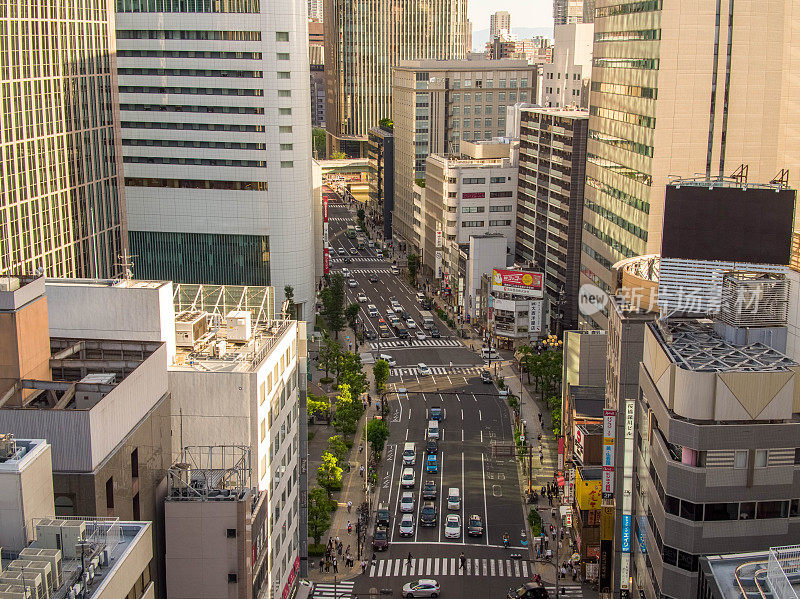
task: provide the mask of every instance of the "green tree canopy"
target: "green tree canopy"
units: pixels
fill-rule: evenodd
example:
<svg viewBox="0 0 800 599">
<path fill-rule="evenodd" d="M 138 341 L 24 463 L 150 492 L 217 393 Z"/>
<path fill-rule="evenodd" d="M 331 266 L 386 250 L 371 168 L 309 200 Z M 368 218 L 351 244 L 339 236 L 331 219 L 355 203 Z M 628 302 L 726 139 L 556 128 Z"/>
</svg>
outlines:
<svg viewBox="0 0 800 599">
<path fill-rule="evenodd" d="M 373 419 L 367 422 L 367 439 L 371 446 L 373 453 L 377 456 L 381 455 L 386 441 L 389 437 L 389 430 L 384 420 Z"/>
<path fill-rule="evenodd" d="M 357 401 L 368 389 L 367 375 L 364 373 L 360 355 L 352 352 L 344 352 L 339 360 L 340 368 L 337 381 L 338 386 L 347 385 L 352 396 Z"/>
<path fill-rule="evenodd" d="M 320 543 L 322 537 L 330 527 L 331 523 L 331 502 L 326 491 L 322 488 L 316 487 L 309 491 L 308 496 L 308 533 L 314 540 L 316 544 Z"/>
<path fill-rule="evenodd" d="M 416 280 L 419 264 L 419 257 L 415 254 L 411 253 L 407 258 L 408 268 L 408 274 L 409 280 L 412 285 L 416 285 Z"/>
<path fill-rule="evenodd" d="M 344 314 L 347 321 L 351 329 L 355 330 L 356 326 L 356 320 L 359 314 L 360 310 L 360 305 L 357 303 L 350 303 L 345 310 Z"/>
<path fill-rule="evenodd" d="M 342 489 L 342 468 L 338 466 L 338 461 L 335 456 L 327 451 L 321 455 L 322 461 L 317 470 L 317 484 L 325 490 L 329 499 L 333 492 Z"/>
<path fill-rule="evenodd" d="M 315 153 L 315 158 L 320 159 L 325 158 L 326 152 L 326 139 L 325 130 L 321 128 L 313 128 L 312 133 L 313 148 Z"/>
<path fill-rule="evenodd" d="M 336 409 L 333 424 L 334 428 L 346 437 L 352 437 L 356 431 L 358 426 L 358 422 L 363 412 L 363 407 L 361 402 L 352 397 L 349 385 L 345 384 L 339 384 L 339 394 L 336 399 Z"/>
<path fill-rule="evenodd" d="M 343 152 L 339 151 L 334 151 L 331 155 L 332 160 L 333 159 L 346 159 L 347 155 Z"/>
<path fill-rule="evenodd" d="M 341 435 L 334 435 L 329 438 L 328 443 L 328 452 L 335 456 L 339 462 L 343 462 L 347 459 L 349 450 L 346 442 Z"/>
<path fill-rule="evenodd" d="M 344 327 L 345 322 L 344 313 L 344 302 L 345 298 L 344 287 L 344 279 L 342 273 L 336 273 L 330 277 L 330 284 L 321 291 L 320 295 L 322 302 L 322 312 L 329 329 L 334 332 L 337 339 L 339 333 Z"/>
<path fill-rule="evenodd" d="M 390 373 L 390 368 L 388 362 L 382 359 L 378 359 L 373 366 L 373 373 L 375 380 L 377 391 L 382 392 L 386 387 L 386 383 L 388 380 Z"/>
<path fill-rule="evenodd" d="M 321 395 L 316 395 L 309 393 L 307 400 L 307 412 L 309 416 L 313 416 L 325 419 L 330 419 L 330 401 L 327 396 Z"/>
<path fill-rule="evenodd" d="M 338 342 L 326 334 L 323 338 L 320 347 L 318 359 L 320 367 L 325 370 L 326 379 L 331 371 L 338 372 L 339 363 L 339 359 L 342 353 L 342 349 Z"/>
</svg>

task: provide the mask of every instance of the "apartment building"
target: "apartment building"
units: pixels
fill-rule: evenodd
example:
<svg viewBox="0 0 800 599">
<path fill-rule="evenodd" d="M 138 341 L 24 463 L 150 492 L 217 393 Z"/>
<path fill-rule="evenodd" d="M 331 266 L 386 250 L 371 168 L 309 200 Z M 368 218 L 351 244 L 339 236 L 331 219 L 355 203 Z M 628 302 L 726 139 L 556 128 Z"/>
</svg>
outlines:
<svg viewBox="0 0 800 599">
<path fill-rule="evenodd" d="M 490 40 L 498 36 L 503 32 L 510 33 L 511 31 L 511 14 L 507 11 L 498 11 L 490 15 L 490 21 L 489 34 Z"/>
<path fill-rule="evenodd" d="M 545 273 L 545 292 L 551 329 L 561 331 L 576 328 L 578 323 L 579 279 L 584 202 L 586 146 L 588 129 L 588 112 L 579 110 L 555 108 L 522 108 L 520 118 L 520 138 L 516 238 L 516 258 L 522 263 L 537 267 Z"/>
<path fill-rule="evenodd" d="M 383 239 L 392 240 L 392 213 L 394 205 L 394 141 L 393 128 L 390 124 L 370 129 L 368 139 L 369 181 L 369 195 L 370 209 L 374 214 L 377 224 L 382 233 Z"/>
<path fill-rule="evenodd" d="M 591 69 L 594 25 L 590 23 L 574 23 L 554 26 L 555 40 L 553 46 L 552 61 L 542 65 L 541 97 L 543 106 L 552 107 L 564 107 L 573 106 L 588 109 Z"/>
<path fill-rule="evenodd" d="M 652 2 L 621 4 L 614 0 L 599 0 L 596 7 L 587 158 L 587 178 L 584 247 L 582 282 L 591 282 L 607 291 L 612 288 L 611 267 L 620 259 L 659 251 L 662 234 L 664 188 L 670 176 L 690 177 L 703 172 L 709 177 L 731 176 L 745 164 L 749 183 L 765 183 L 781 178 L 782 168 L 797 172 L 800 155 L 788 132 L 796 130 L 797 111 L 790 107 L 798 88 L 788 61 L 797 45 L 785 23 L 792 5 L 782 2 L 766 7 L 755 4 L 725 6 Z M 607 316 L 601 313 L 586 323 L 590 326 L 604 328 Z M 764 98 L 765 88 L 772 91 Z"/>
<path fill-rule="evenodd" d="M 490 39 L 486 46 L 486 51 L 490 59 L 495 60 L 507 58 L 512 59 L 524 59 L 530 64 L 546 64 L 552 61 L 553 48 L 551 39 L 543 36 L 537 36 L 527 39 L 519 39 L 517 35 L 504 32 Z"/>
<path fill-rule="evenodd" d="M 36 44 L 4 44 L 0 52 L 0 61 L 4 66 L 4 119 L 0 131 L 0 160 L 5 165 L 2 177 L 3 198 L 0 202 L 0 273 L 32 274 L 40 270 L 50 276 L 114 276 L 121 272 L 120 257 L 127 247 L 126 214 L 121 162 L 117 88 L 115 68 L 114 0 L 90 0 L 79 7 L 74 3 L 12 2 L 0 17 L 0 29 L 5 40 L 42 40 Z M 65 31 L 68 22 L 71 34 Z"/>
<path fill-rule="evenodd" d="M 489 234 L 501 234 L 506 240 L 506 255 L 514 256 L 517 192 L 517 145 L 504 138 L 497 138 L 493 140 L 461 141 L 461 158 L 435 154 L 427 156 L 424 210 L 422 214 L 423 238 L 422 264 L 425 270 L 431 272 L 434 278 L 448 284 L 466 276 L 459 267 L 460 247 L 469 246 L 471 237 Z M 506 266 L 505 259 L 502 264 L 492 266 Z"/>
<path fill-rule="evenodd" d="M 594 19 L 595 0 L 553 0 L 553 14 L 555 26 L 576 23 L 591 23 Z"/>
<path fill-rule="evenodd" d="M 309 63 L 307 9 L 304 1 L 248 0 L 241 2 L 147 2 L 143 0 L 117 1 L 116 32 L 127 211 L 134 274 L 141 278 L 191 283 L 292 287 L 301 320 L 313 318 L 315 257 L 313 246 Z"/>
<path fill-rule="evenodd" d="M 488 140 L 505 134 L 506 107 L 520 101 L 527 102 L 535 96 L 536 82 L 536 69 L 523 60 L 504 60 L 494 61 L 481 59 L 461 61 L 407 61 L 394 69 L 393 96 L 393 115 L 395 139 L 395 205 L 393 219 L 393 235 L 412 248 L 421 249 L 422 240 L 415 232 L 415 227 L 419 227 L 414 211 L 413 188 L 415 181 L 425 179 L 425 160 L 429 154 L 460 155 L 462 141 Z"/>
<path fill-rule="evenodd" d="M 363 7 L 348 0 L 325 0 L 326 82 L 326 119 L 328 156 L 338 150 L 352 157 L 366 157 L 368 130 L 378 125 L 382 118 L 393 118 L 393 67 L 406 60 L 453 60 L 466 58 L 467 51 L 467 0 L 404 0 L 400 3 L 389 0 L 378 0 Z"/>
</svg>

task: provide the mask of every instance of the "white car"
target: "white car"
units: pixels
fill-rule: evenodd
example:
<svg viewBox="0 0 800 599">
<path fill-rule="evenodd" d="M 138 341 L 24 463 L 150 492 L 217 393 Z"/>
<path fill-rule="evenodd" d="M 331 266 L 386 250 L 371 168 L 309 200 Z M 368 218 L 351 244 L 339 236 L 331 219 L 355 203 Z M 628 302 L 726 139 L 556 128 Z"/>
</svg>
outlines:
<svg viewBox="0 0 800 599">
<path fill-rule="evenodd" d="M 366 303 L 368 300 L 367 296 L 362 292 L 358 294 L 357 298 L 358 302 L 362 303 Z"/>
<path fill-rule="evenodd" d="M 350 278 L 348 282 L 348 286 L 352 288 L 357 287 L 357 283 L 355 279 L 351 278 Z"/>
<path fill-rule="evenodd" d="M 342 269 L 342 273 L 343 277 L 348 278 L 350 278 L 351 274 L 349 268 L 345 267 Z"/>
<path fill-rule="evenodd" d="M 424 340 L 427 338 L 426 334 L 422 331 L 417 331 L 416 334 L 416 338 L 419 340 Z"/>
<path fill-rule="evenodd" d="M 370 303 L 367 307 L 368 312 L 369 316 L 374 318 L 379 316 L 380 315 L 375 305 L 371 304 Z"/>
<path fill-rule="evenodd" d="M 378 359 L 380 360 L 384 360 L 388 363 L 390 367 L 395 367 L 396 365 L 396 361 L 391 355 L 385 354 L 380 354 Z"/>
<path fill-rule="evenodd" d="M 421 376 L 426 376 L 431 375 L 431 371 L 429 367 L 424 363 L 418 363 L 417 367 L 418 373 Z"/>
<path fill-rule="evenodd" d="M 415 485 L 415 476 L 414 469 L 409 467 L 410 468 L 404 468 L 402 473 L 401 480 L 401 488 L 413 488 Z"/>
<path fill-rule="evenodd" d="M 392 265 L 391 268 L 391 270 L 392 274 L 396 275 L 400 274 L 399 266 L 398 268 L 396 265 Z"/>
<path fill-rule="evenodd" d="M 393 300 L 389 303 L 391 303 L 391 307 L 394 312 L 401 312 L 403 311 L 402 306 L 397 300 Z"/>
<path fill-rule="evenodd" d="M 403 513 L 410 513 L 414 511 L 414 497 L 413 492 L 403 492 L 400 502 L 400 511 Z M 413 521 L 413 515 L 412 518 L 412 523 Z"/>
<path fill-rule="evenodd" d="M 457 539 L 461 537 L 461 523 L 460 516 L 456 514 L 449 514 L 446 519 L 445 526 L 445 537 L 452 539 Z"/>
<path fill-rule="evenodd" d="M 394 311 L 392 308 L 387 308 L 386 311 L 387 317 L 390 318 L 394 317 L 395 316 Z"/>
<path fill-rule="evenodd" d="M 402 596 L 408 598 L 428 597 L 435 598 L 439 596 L 440 590 L 439 584 L 436 580 L 430 579 L 421 579 L 414 582 L 406 583 L 403 587 L 402 592 Z"/>
<path fill-rule="evenodd" d="M 416 323 L 415 322 L 412 318 L 408 318 L 407 320 L 406 318 L 406 324 L 409 329 L 413 329 L 417 327 Z"/>
<path fill-rule="evenodd" d="M 345 248 L 341 247 L 339 247 L 337 251 L 337 252 L 339 256 L 343 256 L 347 253 L 346 252 Z"/>
<path fill-rule="evenodd" d="M 384 256 L 381 250 L 377 250 L 379 251 L 376 251 L 376 257 L 382 259 L 384 258 Z"/>
<path fill-rule="evenodd" d="M 415 528 L 414 515 L 409 513 L 405 513 L 401 518 L 399 526 L 399 535 L 402 537 L 408 537 L 413 536 Z"/>
</svg>

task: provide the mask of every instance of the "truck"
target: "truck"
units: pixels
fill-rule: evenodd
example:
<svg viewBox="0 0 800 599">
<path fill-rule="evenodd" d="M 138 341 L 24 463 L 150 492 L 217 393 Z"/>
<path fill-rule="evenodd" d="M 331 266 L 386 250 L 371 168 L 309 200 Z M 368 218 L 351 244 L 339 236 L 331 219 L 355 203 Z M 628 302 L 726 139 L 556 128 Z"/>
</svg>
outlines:
<svg viewBox="0 0 800 599">
<path fill-rule="evenodd" d="M 351 239 L 355 239 L 356 237 L 356 230 L 354 226 L 347 226 L 346 236 Z"/>
<path fill-rule="evenodd" d="M 359 250 L 363 250 L 366 249 L 367 240 L 366 240 L 365 236 L 361 235 L 358 235 L 357 240 L 357 246 Z"/>
<path fill-rule="evenodd" d="M 424 329 L 429 330 L 435 326 L 433 314 L 429 311 L 420 311 L 420 315 L 422 320 L 422 324 Z"/>
</svg>

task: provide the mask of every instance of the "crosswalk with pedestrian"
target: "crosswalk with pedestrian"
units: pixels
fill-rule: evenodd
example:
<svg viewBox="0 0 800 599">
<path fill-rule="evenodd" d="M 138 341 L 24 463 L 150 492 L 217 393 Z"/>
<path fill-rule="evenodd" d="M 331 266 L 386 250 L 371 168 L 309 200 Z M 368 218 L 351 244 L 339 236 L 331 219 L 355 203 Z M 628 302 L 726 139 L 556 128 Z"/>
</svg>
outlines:
<svg viewBox="0 0 800 599">
<path fill-rule="evenodd" d="M 314 585 L 313 592 L 311 596 L 315 599 L 348 599 L 353 596 L 355 581 L 341 581 L 336 583 L 318 583 Z"/>
<path fill-rule="evenodd" d="M 451 368 L 447 366 L 430 366 L 429 369 L 432 375 L 447 375 L 451 374 L 458 375 L 476 375 L 485 369 L 481 366 L 455 366 Z M 390 370 L 390 376 L 419 376 L 418 368 L 414 367 L 403 367 L 401 368 L 394 368 Z"/>
<path fill-rule="evenodd" d="M 373 350 L 407 349 L 417 347 L 460 347 L 464 345 L 459 339 L 443 338 L 436 339 L 431 338 L 422 340 L 413 339 L 389 341 L 372 341 L 370 344 Z"/>
</svg>

